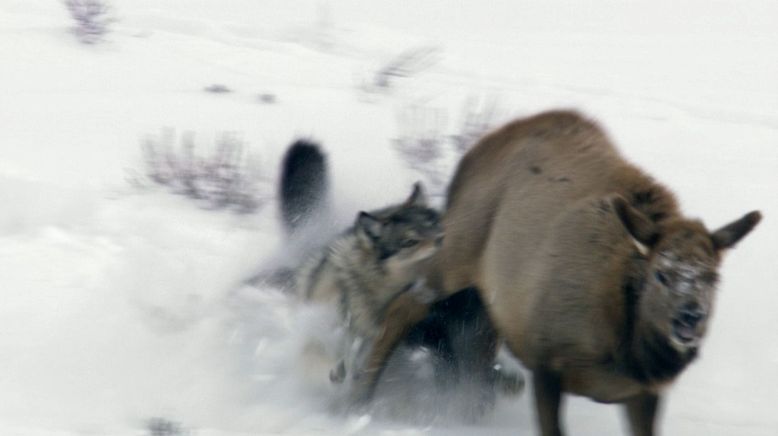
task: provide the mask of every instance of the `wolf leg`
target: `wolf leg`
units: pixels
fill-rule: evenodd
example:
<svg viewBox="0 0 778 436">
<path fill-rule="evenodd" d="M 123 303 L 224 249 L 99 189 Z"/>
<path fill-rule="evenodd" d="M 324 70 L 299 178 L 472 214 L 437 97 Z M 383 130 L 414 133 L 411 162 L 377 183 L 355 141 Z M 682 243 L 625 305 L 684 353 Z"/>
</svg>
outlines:
<svg viewBox="0 0 778 436">
<path fill-rule="evenodd" d="M 388 306 L 382 323 L 381 332 L 372 345 L 363 368 L 354 374 L 354 382 L 351 394 L 352 404 L 361 404 L 370 401 L 378 380 L 391 354 L 399 343 L 403 340 L 414 326 L 425 318 L 429 310 L 429 304 L 422 303 L 412 293 L 403 293 L 394 299 Z"/>
</svg>

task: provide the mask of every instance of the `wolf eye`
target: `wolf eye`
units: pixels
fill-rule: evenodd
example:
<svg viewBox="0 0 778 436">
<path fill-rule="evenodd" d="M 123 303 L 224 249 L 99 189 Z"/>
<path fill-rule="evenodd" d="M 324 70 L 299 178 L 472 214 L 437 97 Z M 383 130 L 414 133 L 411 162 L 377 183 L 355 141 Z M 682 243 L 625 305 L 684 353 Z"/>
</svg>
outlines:
<svg viewBox="0 0 778 436">
<path fill-rule="evenodd" d="M 418 244 L 419 242 L 418 240 L 412 239 L 404 239 L 401 243 L 401 247 L 405 248 L 409 248 L 414 246 Z"/>
<path fill-rule="evenodd" d="M 669 279 L 667 275 L 661 271 L 656 271 L 655 273 L 655 277 L 662 285 L 667 286 L 669 287 L 670 283 L 669 284 Z"/>
</svg>

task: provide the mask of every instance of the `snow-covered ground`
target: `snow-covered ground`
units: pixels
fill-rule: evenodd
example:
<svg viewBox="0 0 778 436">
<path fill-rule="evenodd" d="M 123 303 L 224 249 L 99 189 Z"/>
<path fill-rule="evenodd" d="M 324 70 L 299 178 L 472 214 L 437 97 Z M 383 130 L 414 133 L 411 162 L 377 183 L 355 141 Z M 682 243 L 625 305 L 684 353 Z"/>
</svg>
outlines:
<svg viewBox="0 0 778 436">
<path fill-rule="evenodd" d="M 665 435 L 778 435 L 778 328 L 778 275 L 773 250 L 778 242 L 778 76 L 778 4 L 772 0 L 737 1 L 483 1 L 235 0 L 114 0 L 114 15 L 119 19 L 105 44 L 81 46 L 67 30 L 72 20 L 56 0 L 0 0 L 0 435 L 144 434 L 147 420 L 161 416 L 201 435 L 278 434 L 532 434 L 533 414 L 527 397 L 500 400 L 494 412 L 472 426 L 442 421 L 426 424 L 366 415 L 345 417 L 329 412 L 327 390 L 304 379 L 296 357 L 311 320 L 278 290 L 243 287 L 242 282 L 276 255 L 281 235 L 273 202 L 253 216 L 203 210 L 186 199 L 158 189 L 139 189 L 126 182 L 127 170 L 142 170 L 140 139 L 163 128 L 195 132 L 199 144 L 209 144 L 221 132 L 234 132 L 250 145 L 267 179 L 275 179 L 281 154 L 292 138 L 310 135 L 324 142 L 332 165 L 335 205 L 342 217 L 403 198 L 418 175 L 407 169 L 390 144 L 403 128 L 400 113 L 415 106 L 445 116 L 452 131 L 471 98 L 496 99 L 505 118 L 557 107 L 576 107 L 603 121 L 625 154 L 677 191 L 686 212 L 716 227 L 757 208 L 765 214 L 763 224 L 725 259 L 717 312 L 702 356 L 672 388 L 662 419 Z M 576 398 L 567 403 L 565 421 L 571 435 L 619 434 L 619 409 Z M 434 47 L 435 62 L 406 78 L 394 79 L 389 90 L 369 89 L 373 74 L 400 52 L 417 47 Z M 224 94 L 205 93 L 203 87 L 223 83 L 235 92 Z M 275 104 L 260 104 L 258 94 L 274 94 Z"/>
</svg>

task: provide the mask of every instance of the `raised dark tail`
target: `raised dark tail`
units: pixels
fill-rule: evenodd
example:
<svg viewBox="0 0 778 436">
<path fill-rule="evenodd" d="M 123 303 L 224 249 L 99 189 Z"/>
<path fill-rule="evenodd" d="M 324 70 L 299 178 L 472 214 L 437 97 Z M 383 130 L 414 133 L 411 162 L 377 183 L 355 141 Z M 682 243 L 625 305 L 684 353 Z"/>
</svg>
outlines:
<svg viewBox="0 0 778 436">
<path fill-rule="evenodd" d="M 279 198 L 283 222 L 288 234 L 292 234 L 306 224 L 321 209 L 325 202 L 328 189 L 328 181 L 326 157 L 317 143 L 306 139 L 299 139 L 292 144 L 287 151 L 282 162 Z"/>
</svg>

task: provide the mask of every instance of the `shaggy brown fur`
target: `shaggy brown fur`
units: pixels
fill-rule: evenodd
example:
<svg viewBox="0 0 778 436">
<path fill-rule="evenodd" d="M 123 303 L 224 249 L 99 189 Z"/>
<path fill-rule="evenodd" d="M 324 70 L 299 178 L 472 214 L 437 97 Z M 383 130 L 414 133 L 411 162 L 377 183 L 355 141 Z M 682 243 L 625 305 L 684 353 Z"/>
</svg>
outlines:
<svg viewBox="0 0 778 436">
<path fill-rule="evenodd" d="M 428 282 L 448 295 L 471 285 L 478 289 L 497 331 L 515 355 L 533 372 L 539 423 L 542 435 L 562 435 L 558 414 L 562 392 L 571 392 L 603 402 L 624 402 L 633 435 L 652 435 L 661 391 L 695 357 L 712 309 L 715 283 L 722 250 L 732 247 L 758 223 L 761 215 L 755 211 L 711 234 L 701 222 L 683 217 L 671 192 L 621 157 L 599 126 L 572 111 L 553 111 L 511 123 L 482 139 L 462 160 L 450 186 L 444 222 L 446 237 Z M 374 367 L 380 369 L 381 361 L 372 361 Z"/>
</svg>

